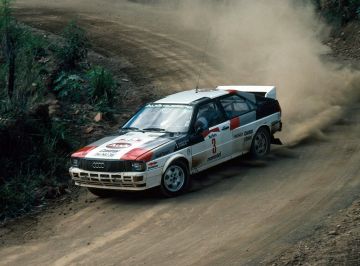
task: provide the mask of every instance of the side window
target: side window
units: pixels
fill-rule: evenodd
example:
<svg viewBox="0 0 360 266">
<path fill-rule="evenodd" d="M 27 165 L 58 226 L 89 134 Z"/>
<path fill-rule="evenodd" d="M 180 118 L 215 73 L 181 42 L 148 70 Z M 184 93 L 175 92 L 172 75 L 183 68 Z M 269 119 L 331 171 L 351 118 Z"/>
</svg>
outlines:
<svg viewBox="0 0 360 266">
<path fill-rule="evenodd" d="M 223 107 L 228 118 L 231 118 L 239 116 L 252 110 L 253 106 L 250 107 L 249 103 L 243 98 L 236 95 L 232 95 L 232 96 L 227 97 L 220 100 L 220 102 Z"/>
<path fill-rule="evenodd" d="M 195 123 L 195 127 L 197 127 L 199 123 L 201 123 L 203 128 L 207 129 L 212 127 L 225 121 L 225 120 L 221 112 L 215 102 L 211 102 L 206 104 L 199 107 L 198 113 L 196 117 Z"/>
</svg>

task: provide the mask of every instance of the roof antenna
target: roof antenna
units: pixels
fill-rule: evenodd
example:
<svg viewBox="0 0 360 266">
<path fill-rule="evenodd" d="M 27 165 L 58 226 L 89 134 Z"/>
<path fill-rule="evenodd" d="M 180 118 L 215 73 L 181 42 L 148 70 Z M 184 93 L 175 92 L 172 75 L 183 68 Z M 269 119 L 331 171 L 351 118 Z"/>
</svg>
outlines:
<svg viewBox="0 0 360 266">
<path fill-rule="evenodd" d="M 202 67 L 205 63 L 207 51 L 209 47 L 210 42 L 210 38 L 211 32 L 210 27 L 209 30 L 205 46 L 205 50 L 203 50 L 203 52 L 200 67 L 198 74 L 195 90 L 196 93 L 200 92 L 199 91 L 199 86 L 200 80 L 202 73 Z"/>
</svg>

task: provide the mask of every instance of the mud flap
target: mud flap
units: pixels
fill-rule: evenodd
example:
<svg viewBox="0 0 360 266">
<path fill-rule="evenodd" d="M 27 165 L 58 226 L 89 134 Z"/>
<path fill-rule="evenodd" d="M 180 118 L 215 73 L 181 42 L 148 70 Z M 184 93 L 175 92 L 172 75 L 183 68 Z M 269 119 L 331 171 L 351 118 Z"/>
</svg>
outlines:
<svg viewBox="0 0 360 266">
<path fill-rule="evenodd" d="M 283 144 L 279 138 L 274 138 L 274 136 L 272 136 L 271 143 L 271 144 L 278 145 L 283 145 Z"/>
</svg>

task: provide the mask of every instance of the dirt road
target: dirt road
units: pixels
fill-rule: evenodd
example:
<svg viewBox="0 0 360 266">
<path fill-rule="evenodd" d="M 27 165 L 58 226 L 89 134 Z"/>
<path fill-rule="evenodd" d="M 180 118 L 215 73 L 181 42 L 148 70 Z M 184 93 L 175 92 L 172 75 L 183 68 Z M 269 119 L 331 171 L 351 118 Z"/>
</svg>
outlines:
<svg viewBox="0 0 360 266">
<path fill-rule="evenodd" d="M 0 245 L 0 265 L 201 265 L 223 265 L 258 264 L 279 253 L 288 246 L 314 232 L 322 223 L 325 217 L 349 205 L 360 193 L 360 103 L 349 106 L 349 115 L 327 129 L 322 139 L 313 139 L 291 148 L 276 148 L 266 161 L 250 162 L 243 158 L 233 161 L 199 176 L 191 193 L 175 199 L 162 199 L 152 196 L 135 195 L 103 200 L 82 192 L 79 200 L 48 211 L 35 220 L 14 228 L 14 232 L 3 233 L 3 241 Z M 169 15 L 165 10 L 158 14 L 153 9 L 124 1 L 104 1 L 121 10 L 121 16 L 117 16 L 101 6 L 95 13 L 86 6 L 74 4 L 65 9 L 50 1 L 19 1 L 17 15 L 24 21 L 41 28 L 55 32 L 71 17 L 77 14 L 80 23 L 86 27 L 98 50 L 112 56 L 126 57 L 134 67 L 123 69 L 139 84 L 151 82 L 164 89 L 171 85 L 171 90 L 179 90 L 194 86 L 199 68 L 203 70 L 201 86 L 229 83 L 225 75 L 218 72 L 216 59 L 209 54 L 205 64 L 202 60 L 201 37 L 182 38 L 181 29 L 176 33 L 167 31 L 171 26 L 159 22 Z M 141 12 L 150 12 L 151 16 L 141 19 Z"/>
</svg>

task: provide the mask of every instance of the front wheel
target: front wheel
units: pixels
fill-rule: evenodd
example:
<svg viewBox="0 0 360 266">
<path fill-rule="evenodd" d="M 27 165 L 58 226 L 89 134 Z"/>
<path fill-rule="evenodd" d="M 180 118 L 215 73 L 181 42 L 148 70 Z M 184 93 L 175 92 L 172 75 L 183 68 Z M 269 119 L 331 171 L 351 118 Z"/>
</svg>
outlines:
<svg viewBox="0 0 360 266">
<path fill-rule="evenodd" d="M 251 156 L 255 159 L 260 159 L 266 156 L 270 151 L 271 140 L 269 131 L 266 128 L 262 127 L 256 133 L 253 139 L 250 152 Z"/>
<path fill-rule="evenodd" d="M 187 189 L 189 185 L 189 171 L 187 166 L 185 162 L 180 161 L 176 161 L 171 164 L 168 167 L 164 173 L 162 177 L 161 184 L 160 188 L 163 195 L 167 197 L 174 197 L 179 195 L 185 192 Z"/>
</svg>

